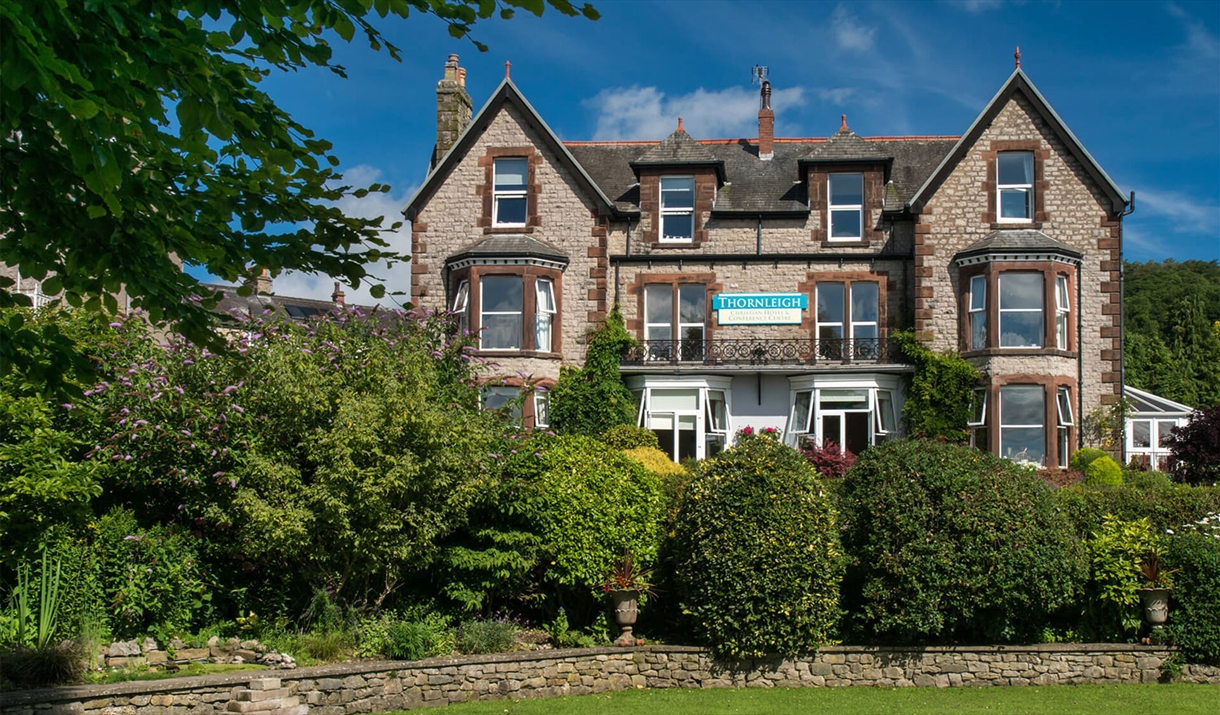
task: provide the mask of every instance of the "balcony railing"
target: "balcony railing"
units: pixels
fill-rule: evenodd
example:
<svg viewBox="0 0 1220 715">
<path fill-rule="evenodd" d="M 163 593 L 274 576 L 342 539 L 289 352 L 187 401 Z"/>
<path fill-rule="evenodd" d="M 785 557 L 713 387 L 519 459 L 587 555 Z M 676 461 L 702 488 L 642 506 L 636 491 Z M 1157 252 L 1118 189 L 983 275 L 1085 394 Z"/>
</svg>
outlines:
<svg viewBox="0 0 1220 715">
<path fill-rule="evenodd" d="M 849 339 L 764 339 L 677 339 L 640 341 L 637 345 L 625 352 L 621 359 L 621 365 L 640 366 L 664 364 L 682 364 L 748 366 L 788 365 L 820 365 L 866 363 L 902 363 L 896 344 L 885 338 Z"/>
</svg>

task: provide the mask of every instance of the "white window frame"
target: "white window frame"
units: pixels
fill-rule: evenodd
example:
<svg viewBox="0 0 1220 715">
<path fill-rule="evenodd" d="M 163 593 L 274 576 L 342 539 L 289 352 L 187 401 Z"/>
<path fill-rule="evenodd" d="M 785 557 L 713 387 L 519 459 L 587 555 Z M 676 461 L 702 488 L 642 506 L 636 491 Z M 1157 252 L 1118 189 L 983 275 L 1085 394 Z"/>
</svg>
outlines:
<svg viewBox="0 0 1220 715">
<path fill-rule="evenodd" d="M 508 275 L 489 275 L 480 277 L 480 305 L 479 328 L 479 350 L 484 351 L 494 352 L 501 351 L 518 351 L 522 349 L 524 326 L 524 301 L 525 279 L 524 275 Z M 486 292 L 481 284 L 489 278 L 514 278 L 522 282 L 522 305 L 520 311 L 488 311 L 485 306 Z M 489 348 L 484 346 L 483 329 L 486 323 L 486 317 L 492 315 L 520 315 L 522 329 L 517 333 L 515 346 L 503 347 Z"/>
<path fill-rule="evenodd" d="M 469 280 L 462 280 L 457 289 L 452 306 L 452 311 L 459 316 L 459 328 L 464 335 L 469 329 Z"/>
<path fill-rule="evenodd" d="M 989 392 L 987 388 L 981 387 L 973 390 L 972 413 L 966 425 L 970 428 L 970 438 L 971 446 L 986 451 L 990 448 L 988 444 L 979 445 L 979 434 L 987 429 L 987 417 L 989 401 Z"/>
<path fill-rule="evenodd" d="M 1070 321 L 1069 319 L 1071 307 L 1067 276 L 1062 274 L 1055 274 L 1055 281 L 1056 311 L 1055 315 L 1056 327 L 1056 349 L 1068 350 L 1068 334 Z"/>
<path fill-rule="evenodd" d="M 1032 223 L 1034 210 L 1034 176 L 1036 172 L 1036 160 L 1032 151 L 1008 151 L 996 153 L 996 178 L 995 215 L 997 223 Z M 1000 182 L 1000 157 L 1020 155 L 1029 157 L 1030 167 L 1030 183 L 1004 184 Z M 1027 215 L 1023 217 L 1003 217 L 1003 194 L 1007 191 L 1019 191 L 1025 193 Z"/>
<path fill-rule="evenodd" d="M 815 333 L 817 343 L 819 346 L 818 357 L 829 359 L 842 359 L 845 353 L 842 341 L 848 337 L 845 321 L 850 299 L 850 283 L 843 281 L 826 281 L 816 283 L 814 301 Z M 819 309 L 821 292 L 823 287 L 836 285 L 841 289 L 842 299 L 842 312 L 838 316 L 838 321 L 822 321 L 822 316 Z M 829 346 L 821 344 L 824 339 L 835 339 L 833 338 L 823 338 L 822 328 L 838 326 L 839 346 Z"/>
<path fill-rule="evenodd" d="M 814 435 L 812 440 L 816 441 L 816 427 L 813 422 L 815 410 L 815 391 L 811 389 L 793 391 L 791 412 L 789 417 L 787 435 L 790 446 L 799 448 L 802 438 L 811 439 L 810 435 Z M 802 397 L 806 402 L 804 418 L 803 422 L 798 423 L 798 404 L 802 401 Z"/>
<path fill-rule="evenodd" d="M 492 183 L 493 201 L 493 213 L 492 220 L 493 226 L 502 227 L 523 227 L 527 225 L 529 212 L 528 205 L 529 171 L 529 157 L 501 157 L 493 159 L 493 179 Z M 501 189 L 497 187 L 496 177 L 499 173 L 501 164 L 509 162 L 524 162 L 525 170 L 523 174 L 525 178 L 525 186 L 520 189 Z M 499 217 L 500 209 L 500 203 L 502 199 L 523 199 L 526 203 L 526 220 L 521 222 L 502 222 Z"/>
<path fill-rule="evenodd" d="M 844 376 L 806 375 L 790 378 L 789 412 L 784 442 L 790 446 L 799 448 L 802 437 L 818 447 L 824 445 L 827 435 L 823 434 L 822 416 L 828 413 L 841 415 L 840 434 L 829 436 L 843 448 L 847 447 L 840 442 L 846 430 L 846 413 L 867 411 L 869 428 L 868 443 L 873 446 L 901 434 L 902 428 L 900 420 L 904 399 L 901 378 L 893 376 L 849 377 Z M 867 409 L 849 408 L 841 411 L 832 409 L 823 410 L 821 404 L 824 390 L 861 390 L 867 392 Z M 893 430 L 885 430 L 881 414 L 881 393 L 888 393 L 893 422 Z M 798 402 L 808 400 L 808 411 L 805 416 L 804 424 L 798 424 Z"/>
<path fill-rule="evenodd" d="M 703 359 L 707 335 L 707 288 L 705 284 L 679 283 L 674 296 L 675 324 L 675 338 L 680 360 L 684 355 L 683 346 L 687 345 L 686 328 L 699 328 L 700 332 L 698 349 L 692 354 L 686 355 L 693 361 L 699 361 Z M 684 322 L 682 318 L 682 296 L 683 288 L 696 288 L 699 292 L 703 309 L 703 320 L 699 322 Z"/>
<path fill-rule="evenodd" d="M 557 313 L 557 307 L 555 297 L 554 282 L 548 278 L 536 278 L 535 283 L 535 349 L 544 352 L 553 352 L 554 340 L 554 319 Z"/>
<path fill-rule="evenodd" d="M 999 347 L 1006 349 L 1020 349 L 1043 348 L 1045 344 L 1045 287 L 1045 273 L 1038 271 L 1003 271 L 999 273 L 997 289 L 999 323 L 997 327 L 999 339 L 998 341 Z M 1039 275 L 1041 286 L 1039 293 L 1039 308 L 1004 308 L 1003 299 L 1003 282 L 1006 276 L 1016 276 L 1019 275 Z M 1034 313 L 1039 315 L 1041 328 L 1038 332 L 1038 339 L 1035 344 L 1013 345 L 1004 346 L 1004 319 L 1006 314 L 1014 314 L 1016 313 Z"/>
<path fill-rule="evenodd" d="M 1009 424 L 1004 422 L 1003 405 L 1004 407 L 1003 393 L 1006 389 L 1017 388 L 1035 388 L 1042 390 L 1043 400 L 1043 420 L 1045 420 L 1045 408 L 1046 390 L 1042 385 L 1034 384 L 1013 384 L 1000 386 L 999 403 L 998 433 L 999 456 L 1006 458 L 1004 453 L 1005 449 L 1004 438 L 1006 429 L 1031 429 L 1036 428 L 1041 430 L 1043 457 L 1041 465 L 1045 466 L 1046 454 L 1046 431 L 1047 427 L 1044 421 L 1036 424 L 1030 423 Z"/>
<path fill-rule="evenodd" d="M 880 443 L 893 436 L 897 433 L 897 416 L 894 409 L 895 403 L 893 391 L 879 388 L 875 392 L 873 398 L 875 419 L 876 423 L 874 429 L 874 443 Z M 888 401 L 888 410 L 882 406 Z M 886 417 L 887 413 L 889 418 L 888 427 Z M 886 399 L 882 399 L 884 395 Z"/>
<path fill-rule="evenodd" d="M 689 243 L 694 240 L 695 224 L 694 220 L 696 185 L 694 175 L 690 176 L 670 176 L 660 177 L 659 188 L 659 214 L 658 241 L 665 243 Z M 666 207 L 666 183 L 675 184 L 679 182 L 688 182 L 690 187 L 691 207 Z M 690 216 L 690 236 L 667 236 L 666 219 L 671 216 Z"/>
<path fill-rule="evenodd" d="M 987 317 L 986 313 L 987 295 L 987 281 L 985 275 L 977 275 L 970 278 L 968 305 L 968 332 L 967 343 L 970 350 L 981 350 L 987 348 Z M 975 322 L 977 317 L 980 322 L 982 328 L 978 343 L 975 342 Z"/>
<path fill-rule="evenodd" d="M 648 353 L 649 359 L 667 361 L 673 358 L 671 351 L 676 350 L 677 341 L 673 331 L 674 325 L 673 313 L 674 309 L 673 301 L 677 299 L 674 283 L 656 283 L 644 285 L 644 339 L 648 347 Z M 650 311 L 649 300 L 649 293 L 655 290 L 659 287 L 663 287 L 670 293 L 670 310 L 668 318 L 665 322 L 649 322 Z M 669 345 L 661 349 L 651 343 L 652 340 L 660 340 L 652 335 L 653 329 L 659 327 L 669 328 L 670 332 Z"/>
<path fill-rule="evenodd" d="M 845 311 L 849 311 L 851 315 L 850 330 L 850 336 L 853 342 L 858 339 L 880 339 L 879 327 L 880 307 L 882 300 L 879 281 L 850 281 L 845 292 Z M 874 311 L 877 316 L 877 320 L 867 321 L 860 321 L 856 319 L 855 302 L 855 288 L 862 285 L 871 284 L 876 288 L 877 302 Z M 857 327 L 868 326 L 873 326 L 874 338 L 857 338 Z M 852 306 L 850 311 L 848 305 Z M 851 301 L 849 305 L 846 301 Z"/>
<path fill-rule="evenodd" d="M 827 237 L 830 242 L 846 242 L 863 240 L 864 226 L 864 182 L 863 173 L 846 172 L 829 174 L 827 178 L 827 203 L 828 207 L 827 228 Z M 861 204 L 836 204 L 834 194 L 832 190 L 832 177 L 848 177 L 850 176 L 859 177 Z M 835 236 L 833 231 L 834 223 L 834 215 L 838 212 L 856 212 L 859 230 L 855 236 Z"/>
<path fill-rule="evenodd" d="M 654 416 L 660 417 L 669 416 L 673 421 L 674 442 L 670 445 L 661 444 L 661 449 L 672 457 L 676 455 L 681 432 L 678 428 L 680 418 L 695 418 L 695 459 L 706 459 L 709 439 L 720 440 L 723 448 L 729 446 L 734 428 L 733 423 L 731 377 L 697 377 L 685 378 L 641 376 L 628 379 L 628 388 L 634 393 L 639 393 L 639 407 L 637 413 L 637 426 L 647 428 Z M 698 396 L 695 408 L 683 410 L 668 409 L 652 411 L 654 390 L 690 390 L 697 391 Z M 722 393 L 724 402 L 724 424 L 722 429 L 715 428 L 710 402 L 712 392 Z"/>
<path fill-rule="evenodd" d="M 1057 430 L 1058 458 L 1060 468 L 1067 468 L 1069 464 L 1070 442 L 1070 428 L 1074 426 L 1074 416 L 1072 408 L 1070 391 L 1068 387 L 1059 386 L 1056 391 Z"/>
<path fill-rule="evenodd" d="M 550 426 L 549 417 L 549 392 L 546 388 L 540 387 L 535 387 L 533 396 L 534 406 L 534 428 L 546 428 Z"/>
</svg>

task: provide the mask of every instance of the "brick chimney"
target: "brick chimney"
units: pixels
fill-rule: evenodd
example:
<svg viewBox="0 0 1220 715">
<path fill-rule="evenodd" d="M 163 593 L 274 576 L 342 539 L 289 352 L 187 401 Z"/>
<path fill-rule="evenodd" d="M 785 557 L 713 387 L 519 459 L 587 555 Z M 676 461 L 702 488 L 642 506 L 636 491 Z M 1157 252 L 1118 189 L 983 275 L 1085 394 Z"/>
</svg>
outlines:
<svg viewBox="0 0 1220 715">
<path fill-rule="evenodd" d="M 332 294 L 332 301 L 336 307 L 342 308 L 345 304 L 345 294 L 342 290 L 340 281 L 336 281 L 334 284 L 334 290 Z"/>
<path fill-rule="evenodd" d="M 764 161 L 771 160 L 774 155 L 773 147 L 774 133 L 774 112 L 770 106 L 771 94 L 771 86 L 768 80 L 763 80 L 761 85 L 760 98 L 760 108 L 758 116 L 758 124 L 759 128 L 758 143 L 759 158 Z"/>
<path fill-rule="evenodd" d="M 453 146 L 461 134 L 470 123 L 472 118 L 472 101 L 465 88 L 466 70 L 459 67 L 457 54 L 450 54 L 445 66 L 443 79 L 437 83 L 437 139 L 431 164 L 434 168 Z"/>
<path fill-rule="evenodd" d="M 266 295 L 271 293 L 272 283 L 272 278 L 268 270 L 264 268 L 260 270 L 254 281 L 254 287 L 257 294 L 262 295 Z"/>
</svg>

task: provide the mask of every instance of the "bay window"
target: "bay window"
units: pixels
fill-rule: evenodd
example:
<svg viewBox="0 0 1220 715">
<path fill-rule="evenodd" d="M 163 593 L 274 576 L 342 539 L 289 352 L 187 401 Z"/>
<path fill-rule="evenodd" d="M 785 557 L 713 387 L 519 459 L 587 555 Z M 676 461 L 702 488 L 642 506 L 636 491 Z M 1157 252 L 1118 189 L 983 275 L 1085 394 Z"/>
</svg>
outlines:
<svg viewBox="0 0 1220 715">
<path fill-rule="evenodd" d="M 860 241 L 863 236 L 863 184 L 863 173 L 848 173 L 846 174 L 832 174 L 828 175 L 829 219 L 829 240 L 834 241 Z"/>
<path fill-rule="evenodd" d="M 494 158 L 493 206 L 492 226 L 503 227 L 525 226 L 527 219 L 528 189 L 528 178 L 529 174 L 528 159 L 523 157 Z"/>
<path fill-rule="evenodd" d="M 660 228 L 659 235 L 661 241 L 682 242 L 693 241 L 694 235 L 695 181 L 692 175 L 682 177 L 660 177 Z"/>
<path fill-rule="evenodd" d="M 986 327 L 987 320 L 986 311 L 986 276 L 973 276 L 970 280 L 969 303 L 968 309 L 969 317 L 969 350 L 980 350 L 986 347 L 987 332 Z"/>
<path fill-rule="evenodd" d="M 638 405 L 638 425 L 656 433 L 661 449 L 675 462 L 713 457 L 727 446 L 730 436 L 730 419 L 729 378 L 667 379 L 666 378 L 639 378 L 632 391 Z"/>
<path fill-rule="evenodd" d="M 482 277 L 481 282 L 480 326 L 480 350 L 521 350 L 522 344 L 524 303 L 523 276 L 510 276 L 492 275 Z"/>
<path fill-rule="evenodd" d="M 1057 412 L 1057 427 L 1058 467 L 1067 469 L 1070 455 L 1070 430 L 1074 425 L 1074 421 L 1069 389 L 1065 387 L 1058 387 L 1057 392 L 1056 408 Z"/>
<path fill-rule="evenodd" d="M 823 447 L 832 442 L 855 455 L 898 434 L 899 395 L 899 381 L 880 378 L 864 381 L 858 380 L 847 382 L 805 377 L 790 379 L 793 387 L 791 410 L 785 442 L 798 449 L 804 440 Z"/>
<path fill-rule="evenodd" d="M 520 420 L 522 415 L 522 405 L 520 399 L 520 388 L 511 386 L 484 386 L 481 392 L 482 405 L 484 409 L 496 411 L 503 410 L 508 410 L 514 420 Z"/>
<path fill-rule="evenodd" d="M 1002 272 L 999 277 L 999 321 L 1000 347 L 1039 348 L 1043 346 L 1044 334 L 1044 278 L 1042 273 L 1032 272 Z"/>
<path fill-rule="evenodd" d="M 1044 387 L 1040 385 L 1006 385 L 999 388 L 999 455 L 1017 462 L 1029 462 L 1041 465 L 1045 463 L 1046 440 L 1045 423 L 1046 416 Z"/>
<path fill-rule="evenodd" d="M 465 334 L 469 329 L 469 280 L 462 280 L 456 293 L 452 307 L 452 312 L 459 316 L 459 327 L 461 334 Z"/>
<path fill-rule="evenodd" d="M 1031 222 L 1033 218 L 1034 202 L 1034 152 L 1022 151 L 1018 152 L 998 152 L 996 164 L 997 216 L 999 222 L 1024 223 Z"/>
</svg>

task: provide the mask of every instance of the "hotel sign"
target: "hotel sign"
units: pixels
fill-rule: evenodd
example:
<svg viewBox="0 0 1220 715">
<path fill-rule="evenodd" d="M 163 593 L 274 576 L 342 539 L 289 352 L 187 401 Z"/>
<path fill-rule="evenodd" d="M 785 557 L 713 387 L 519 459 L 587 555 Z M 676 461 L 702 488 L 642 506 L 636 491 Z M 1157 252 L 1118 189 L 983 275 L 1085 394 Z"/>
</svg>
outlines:
<svg viewBox="0 0 1220 715">
<path fill-rule="evenodd" d="M 745 293 L 741 294 L 719 294 L 713 297 L 713 308 L 718 312 L 718 325 L 765 325 L 798 324 L 802 323 L 802 311 L 808 307 L 808 299 L 806 295 L 798 293 Z"/>
</svg>

